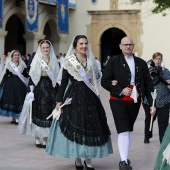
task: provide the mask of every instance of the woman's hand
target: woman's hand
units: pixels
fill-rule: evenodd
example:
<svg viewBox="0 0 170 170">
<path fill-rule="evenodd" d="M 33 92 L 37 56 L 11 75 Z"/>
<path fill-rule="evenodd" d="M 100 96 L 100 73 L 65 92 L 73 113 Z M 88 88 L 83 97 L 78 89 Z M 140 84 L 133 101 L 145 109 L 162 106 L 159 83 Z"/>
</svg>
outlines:
<svg viewBox="0 0 170 170">
<path fill-rule="evenodd" d="M 56 110 L 59 111 L 59 109 L 62 104 L 62 102 L 58 102 L 56 106 Z"/>
<path fill-rule="evenodd" d="M 170 80 L 166 80 L 169 85 L 170 85 Z"/>
<path fill-rule="evenodd" d="M 118 81 L 117 80 L 113 80 L 112 83 L 113 87 L 114 86 L 118 84 Z"/>
</svg>

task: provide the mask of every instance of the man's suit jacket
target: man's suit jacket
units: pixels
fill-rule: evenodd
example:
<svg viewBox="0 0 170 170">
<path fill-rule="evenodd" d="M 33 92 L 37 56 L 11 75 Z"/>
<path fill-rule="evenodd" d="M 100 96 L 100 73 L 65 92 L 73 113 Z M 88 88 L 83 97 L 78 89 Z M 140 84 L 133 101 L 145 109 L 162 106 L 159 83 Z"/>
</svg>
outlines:
<svg viewBox="0 0 170 170">
<path fill-rule="evenodd" d="M 30 67 L 32 66 L 30 66 L 34 57 L 36 53 L 35 51 L 32 55 L 33 56 L 30 56 L 29 60 L 28 58 L 27 68 L 27 72 L 29 75 Z"/>
<path fill-rule="evenodd" d="M 121 99 L 122 98 L 125 96 L 121 95 L 120 95 L 123 89 L 130 86 L 131 76 L 130 68 L 129 67 L 125 59 L 123 54 L 116 56 L 111 58 L 108 62 L 106 66 L 102 77 L 101 84 L 103 87 L 104 88 L 109 91 L 111 95 Z M 153 92 L 153 87 L 152 80 L 150 76 L 149 70 L 146 63 L 143 59 L 136 57 L 133 54 L 135 65 L 135 86 L 136 84 L 139 90 L 139 93 L 144 101 L 145 95 L 151 107 L 152 104 L 152 99 L 151 92 Z M 112 84 L 111 80 L 117 80 L 118 82 L 118 84 L 114 86 Z"/>
</svg>

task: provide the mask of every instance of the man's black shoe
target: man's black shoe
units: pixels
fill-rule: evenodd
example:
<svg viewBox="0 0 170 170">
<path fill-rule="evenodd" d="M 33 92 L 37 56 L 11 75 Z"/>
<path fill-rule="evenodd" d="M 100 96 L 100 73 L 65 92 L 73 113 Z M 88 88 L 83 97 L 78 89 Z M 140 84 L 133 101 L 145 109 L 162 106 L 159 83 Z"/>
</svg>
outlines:
<svg viewBox="0 0 170 170">
<path fill-rule="evenodd" d="M 127 163 L 128 163 L 130 169 L 132 170 L 131 163 L 129 159 L 127 159 Z"/>
<path fill-rule="evenodd" d="M 119 170 L 131 170 L 133 168 L 131 166 L 124 161 L 120 161 L 119 166 Z"/>
</svg>

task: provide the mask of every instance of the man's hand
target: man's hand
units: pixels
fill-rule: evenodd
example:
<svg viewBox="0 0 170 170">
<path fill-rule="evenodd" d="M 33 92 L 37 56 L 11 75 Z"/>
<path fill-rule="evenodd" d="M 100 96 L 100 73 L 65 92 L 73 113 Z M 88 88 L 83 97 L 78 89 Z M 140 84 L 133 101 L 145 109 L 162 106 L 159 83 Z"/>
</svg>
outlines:
<svg viewBox="0 0 170 170">
<path fill-rule="evenodd" d="M 132 91 L 133 90 L 127 87 L 123 89 L 122 94 L 125 96 L 130 96 Z"/>
<path fill-rule="evenodd" d="M 113 80 L 112 83 L 113 87 L 114 86 L 118 84 L 118 81 L 117 80 Z"/>
<path fill-rule="evenodd" d="M 151 116 L 154 116 L 156 112 L 156 108 L 154 106 L 153 110 L 151 106 L 150 109 Z"/>
</svg>

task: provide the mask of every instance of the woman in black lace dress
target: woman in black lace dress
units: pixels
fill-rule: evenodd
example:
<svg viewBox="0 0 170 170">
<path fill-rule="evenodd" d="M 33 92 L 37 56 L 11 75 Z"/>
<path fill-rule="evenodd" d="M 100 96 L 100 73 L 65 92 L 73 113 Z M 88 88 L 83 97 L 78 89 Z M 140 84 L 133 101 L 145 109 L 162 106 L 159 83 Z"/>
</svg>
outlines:
<svg viewBox="0 0 170 170">
<path fill-rule="evenodd" d="M 24 77 L 28 77 L 28 74 L 26 72 L 26 66 L 24 62 L 22 61 L 20 53 L 18 50 L 13 50 L 10 55 L 8 61 L 4 67 L 0 77 L 0 114 L 1 116 L 12 117 L 12 119 L 11 123 L 16 125 L 18 124 L 18 120 L 20 116 L 23 105 L 27 90 L 26 82 L 26 78 Z"/>
<path fill-rule="evenodd" d="M 65 99 L 71 98 L 71 104 L 68 104 L 63 107 L 61 115 L 58 122 L 55 118 L 51 127 L 47 146 L 46 151 L 51 155 L 68 158 L 77 158 L 75 163 L 76 169 L 84 169 L 80 158 L 85 158 L 84 162 L 86 169 L 90 170 L 94 170 L 94 169 L 91 163 L 91 158 L 100 158 L 105 157 L 112 153 L 112 148 L 109 128 L 107 124 L 107 120 L 105 112 L 100 100 L 99 97 L 98 85 L 101 77 L 101 74 L 97 67 L 95 59 L 90 49 L 86 36 L 82 35 L 77 35 L 74 39 L 73 43 L 70 48 L 64 61 L 61 69 L 62 73 L 61 80 L 61 84 L 57 96 L 57 104 L 56 109 L 59 110 L 60 106 L 67 100 Z"/>
<path fill-rule="evenodd" d="M 29 73 L 30 77 L 28 93 L 26 97 L 25 102 L 20 120 L 19 130 L 20 134 L 24 134 L 31 135 L 35 136 L 35 143 L 36 147 L 41 148 L 45 148 L 46 146 L 47 138 L 49 133 L 49 129 L 51 125 L 52 119 L 47 120 L 46 118 L 51 114 L 56 105 L 56 97 L 58 89 L 57 79 L 59 71 L 59 66 L 53 48 L 51 44 L 48 40 L 42 40 L 40 44 L 33 60 L 31 64 L 31 68 Z M 32 102 L 32 124 L 28 125 L 26 119 L 25 120 L 26 115 L 29 115 L 29 109 L 28 105 Z M 29 91 L 31 86 L 35 87 L 34 88 L 33 92 Z M 43 139 L 43 143 L 41 145 L 41 138 Z"/>
</svg>

